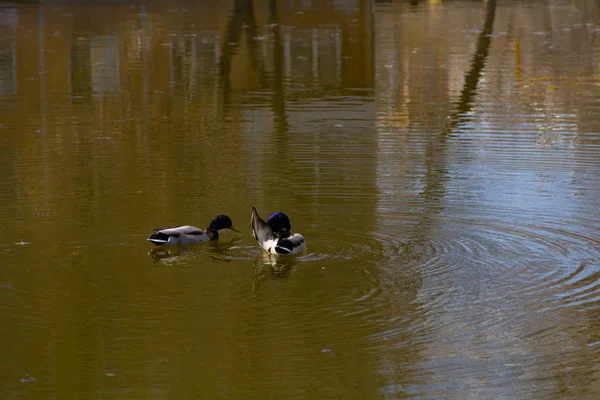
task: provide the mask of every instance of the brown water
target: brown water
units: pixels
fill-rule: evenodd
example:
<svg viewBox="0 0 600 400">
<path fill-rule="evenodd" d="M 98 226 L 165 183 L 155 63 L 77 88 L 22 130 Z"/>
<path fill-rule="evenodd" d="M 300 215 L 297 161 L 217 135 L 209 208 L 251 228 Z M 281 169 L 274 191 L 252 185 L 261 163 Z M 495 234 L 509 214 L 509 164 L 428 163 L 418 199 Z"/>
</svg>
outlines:
<svg viewBox="0 0 600 400">
<path fill-rule="evenodd" d="M 596 1 L 465 2 L 241 1 L 128 3 L 46 2 L 35 4 L 2 3 L 0 16 L 0 399 L 290 399 L 505 398 L 516 399 L 599 398 L 600 394 L 600 10 Z M 308 250 L 301 256 L 275 259 L 264 256 L 250 234 L 250 209 L 254 204 L 264 217 L 277 209 L 290 215 L 293 227 L 307 238 Z M 177 224 L 205 226 L 218 213 L 227 213 L 243 234 L 224 231 L 219 241 L 178 252 L 155 255 L 146 239 L 152 228 Z"/>
</svg>

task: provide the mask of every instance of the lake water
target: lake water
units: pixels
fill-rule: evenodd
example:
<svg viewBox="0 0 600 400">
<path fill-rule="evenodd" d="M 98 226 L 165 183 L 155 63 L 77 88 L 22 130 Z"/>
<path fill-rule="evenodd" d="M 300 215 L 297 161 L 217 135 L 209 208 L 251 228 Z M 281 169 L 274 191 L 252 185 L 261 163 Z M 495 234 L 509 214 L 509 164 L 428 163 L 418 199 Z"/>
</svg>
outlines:
<svg viewBox="0 0 600 400">
<path fill-rule="evenodd" d="M 330 1 L 221 0 L 194 2 L 2 2 L 0 11 L 0 399 L 400 399 L 596 399 L 600 397 L 600 5 L 595 1 Z M 250 214 L 254 205 L 264 218 L 274 211 L 286 212 L 309 246 L 303 255 L 275 258 L 264 255 L 251 235 Z M 222 230 L 220 240 L 180 251 L 154 252 L 146 239 L 153 228 L 185 224 L 204 227 L 221 212 L 229 215 L 242 234 Z"/>
</svg>

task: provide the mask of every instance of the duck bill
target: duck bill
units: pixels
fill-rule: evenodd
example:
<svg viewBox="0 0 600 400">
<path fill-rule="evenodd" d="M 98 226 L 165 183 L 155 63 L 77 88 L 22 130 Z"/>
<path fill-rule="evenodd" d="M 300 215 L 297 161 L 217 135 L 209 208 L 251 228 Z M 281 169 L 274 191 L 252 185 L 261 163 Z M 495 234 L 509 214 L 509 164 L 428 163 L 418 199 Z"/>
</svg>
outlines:
<svg viewBox="0 0 600 400">
<path fill-rule="evenodd" d="M 228 228 L 231 230 L 241 234 L 241 232 L 237 229 L 232 226 L 233 227 Z"/>
</svg>

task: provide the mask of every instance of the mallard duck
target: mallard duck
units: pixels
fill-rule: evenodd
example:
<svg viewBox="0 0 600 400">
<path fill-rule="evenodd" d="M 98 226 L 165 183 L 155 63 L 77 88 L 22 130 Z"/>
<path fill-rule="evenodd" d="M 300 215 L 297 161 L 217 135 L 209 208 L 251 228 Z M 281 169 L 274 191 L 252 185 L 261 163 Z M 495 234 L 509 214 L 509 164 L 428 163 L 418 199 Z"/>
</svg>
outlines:
<svg viewBox="0 0 600 400">
<path fill-rule="evenodd" d="M 205 231 L 197 227 L 188 225 L 158 229 L 154 229 L 157 233 L 151 235 L 147 240 L 158 246 L 166 245 L 169 246 L 183 246 L 215 240 L 219 238 L 219 230 L 224 229 L 229 229 L 241 233 L 233 227 L 231 219 L 226 215 L 219 215 L 211 221 Z"/>
<path fill-rule="evenodd" d="M 270 215 L 267 222 L 260 218 L 255 207 L 252 207 L 252 215 L 251 220 L 253 231 L 253 235 L 263 249 L 270 254 L 296 254 L 306 250 L 306 244 L 303 236 L 299 233 L 291 234 L 291 224 L 288 216 L 281 212 L 276 212 Z"/>
</svg>

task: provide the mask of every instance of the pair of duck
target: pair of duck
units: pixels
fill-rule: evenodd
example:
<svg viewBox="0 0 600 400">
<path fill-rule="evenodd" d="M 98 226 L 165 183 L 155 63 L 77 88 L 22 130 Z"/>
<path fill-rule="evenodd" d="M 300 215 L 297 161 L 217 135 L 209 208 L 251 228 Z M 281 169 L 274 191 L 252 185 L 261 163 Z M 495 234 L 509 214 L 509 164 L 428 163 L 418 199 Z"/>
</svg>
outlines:
<svg viewBox="0 0 600 400">
<path fill-rule="evenodd" d="M 261 248 L 270 254 L 296 254 L 305 250 L 306 246 L 304 238 L 300 233 L 291 233 L 291 223 L 289 217 L 281 212 L 272 213 L 266 222 L 258 215 L 256 208 L 252 207 L 251 222 L 254 236 Z M 155 229 L 156 233 L 151 235 L 147 240 L 158 246 L 184 246 L 219 239 L 219 230 L 228 229 L 241 233 L 233 225 L 231 219 L 226 215 L 220 215 L 213 219 L 205 230 L 189 225 L 159 229 Z"/>
</svg>

